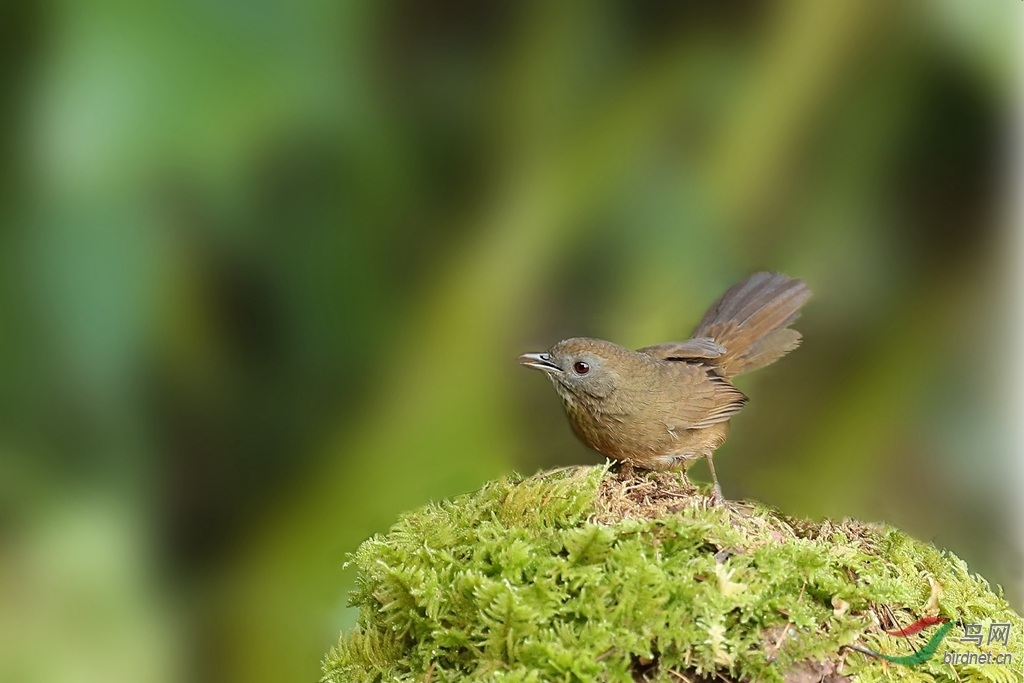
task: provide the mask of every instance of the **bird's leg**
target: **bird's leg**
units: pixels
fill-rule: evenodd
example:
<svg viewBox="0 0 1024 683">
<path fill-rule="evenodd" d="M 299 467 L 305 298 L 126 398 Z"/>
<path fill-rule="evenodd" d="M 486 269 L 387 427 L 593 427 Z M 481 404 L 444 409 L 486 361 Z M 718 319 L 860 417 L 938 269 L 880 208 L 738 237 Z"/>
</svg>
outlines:
<svg viewBox="0 0 1024 683">
<path fill-rule="evenodd" d="M 709 467 L 713 482 L 713 489 L 711 499 L 712 505 L 721 505 L 724 501 L 724 497 L 719 483 L 717 477 L 713 463 L 712 453 L 706 453 L 704 456 Z"/>
</svg>

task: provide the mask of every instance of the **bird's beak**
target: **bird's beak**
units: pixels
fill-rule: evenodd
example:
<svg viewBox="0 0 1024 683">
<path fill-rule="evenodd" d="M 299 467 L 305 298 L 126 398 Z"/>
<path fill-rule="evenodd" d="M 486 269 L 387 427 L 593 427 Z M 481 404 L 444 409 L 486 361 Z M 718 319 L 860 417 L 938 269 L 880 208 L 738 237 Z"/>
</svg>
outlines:
<svg viewBox="0 0 1024 683">
<path fill-rule="evenodd" d="M 541 370 L 550 373 L 561 373 L 562 369 L 557 365 L 551 361 L 550 356 L 546 353 L 527 353 L 518 357 L 518 362 L 523 365 Z"/>
</svg>

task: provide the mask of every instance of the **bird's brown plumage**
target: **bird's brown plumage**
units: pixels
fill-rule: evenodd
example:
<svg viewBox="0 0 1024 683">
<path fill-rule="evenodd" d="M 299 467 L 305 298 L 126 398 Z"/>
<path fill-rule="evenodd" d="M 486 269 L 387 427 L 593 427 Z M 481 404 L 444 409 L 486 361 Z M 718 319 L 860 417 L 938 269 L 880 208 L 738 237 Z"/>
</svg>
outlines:
<svg viewBox="0 0 1024 683">
<path fill-rule="evenodd" d="M 558 343 L 545 354 L 524 354 L 519 361 L 545 371 L 558 392 L 575 433 L 585 444 L 608 457 L 647 469 L 666 469 L 676 466 L 685 467 L 697 457 L 706 457 L 711 466 L 711 454 L 726 438 L 730 418 L 744 406 L 747 398 L 731 384 L 732 377 L 765 366 L 798 346 L 801 334 L 787 327 L 799 316 L 799 309 L 812 294 L 803 282 L 777 273 L 756 273 L 728 290 L 709 308 L 689 340 L 659 344 L 633 351 L 603 340 L 576 337 Z"/>
</svg>

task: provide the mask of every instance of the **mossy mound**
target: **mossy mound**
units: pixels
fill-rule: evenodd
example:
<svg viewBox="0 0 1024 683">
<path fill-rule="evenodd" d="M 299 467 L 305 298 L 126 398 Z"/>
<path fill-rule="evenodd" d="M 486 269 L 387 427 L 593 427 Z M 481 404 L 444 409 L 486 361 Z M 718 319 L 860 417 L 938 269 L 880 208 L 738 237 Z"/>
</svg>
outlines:
<svg viewBox="0 0 1024 683">
<path fill-rule="evenodd" d="M 392 681 L 675 681 L 690 683 L 713 677 L 726 681 L 797 682 L 863 680 L 1019 682 L 1024 623 L 982 578 L 970 574 L 963 561 L 887 526 L 793 520 L 758 504 L 732 503 L 716 507 L 677 474 L 646 473 L 622 480 L 604 467 L 580 467 L 529 478 L 505 478 L 478 491 L 408 513 L 386 534 L 366 541 L 354 555 L 359 577 L 351 603 L 361 609 L 359 625 L 343 636 L 324 662 L 324 683 Z M 854 645 L 893 655 L 908 655 L 925 644 L 934 627 L 908 639 L 884 634 L 926 616 L 941 616 L 966 623 L 1011 623 L 1009 643 L 980 646 L 960 640 L 965 631 L 954 626 L 934 657 L 916 666 L 895 665 L 844 647 Z M 1011 652 L 1014 663 L 952 665 L 944 662 L 946 652 Z"/>
</svg>

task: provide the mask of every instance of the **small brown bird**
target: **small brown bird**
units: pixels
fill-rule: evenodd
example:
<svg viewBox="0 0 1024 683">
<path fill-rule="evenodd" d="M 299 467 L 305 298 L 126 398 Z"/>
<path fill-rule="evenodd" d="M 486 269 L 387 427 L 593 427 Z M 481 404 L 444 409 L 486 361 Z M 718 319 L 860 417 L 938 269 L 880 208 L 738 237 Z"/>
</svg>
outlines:
<svg viewBox="0 0 1024 683">
<path fill-rule="evenodd" d="M 661 470 L 688 466 L 701 456 L 707 460 L 714 483 L 713 499 L 720 503 L 722 496 L 711 455 L 726 439 L 730 418 L 742 409 L 748 398 L 731 384 L 732 378 L 771 363 L 800 345 L 801 333 L 788 328 L 812 293 L 803 282 L 778 273 L 758 272 L 728 290 L 712 305 L 687 341 L 663 343 L 633 351 L 603 340 L 575 337 L 555 344 L 548 352 L 521 355 L 518 362 L 546 372 L 562 402 L 575 434 L 589 447 L 610 458 L 644 469 Z"/>
</svg>

